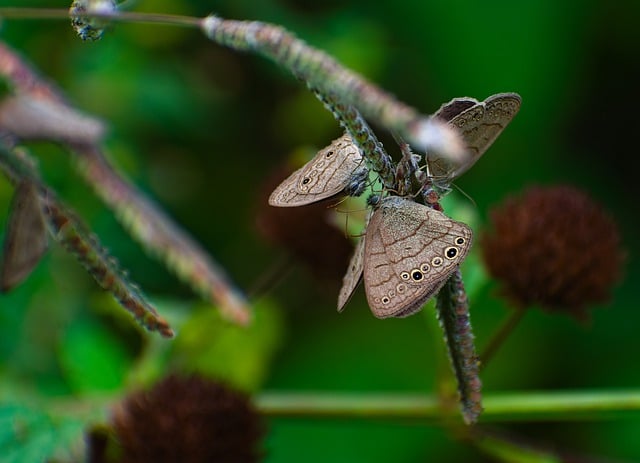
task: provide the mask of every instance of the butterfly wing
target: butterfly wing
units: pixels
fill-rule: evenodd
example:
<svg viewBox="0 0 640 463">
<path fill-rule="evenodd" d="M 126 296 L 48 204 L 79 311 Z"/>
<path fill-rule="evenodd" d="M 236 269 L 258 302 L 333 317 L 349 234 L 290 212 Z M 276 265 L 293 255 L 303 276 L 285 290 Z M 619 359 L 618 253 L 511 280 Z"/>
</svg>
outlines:
<svg viewBox="0 0 640 463">
<path fill-rule="evenodd" d="M 48 235 L 41 207 L 40 193 L 36 184 L 28 181 L 23 181 L 17 186 L 11 206 L 11 210 L 5 238 L 2 260 L 0 264 L 0 286 L 3 291 L 7 291 L 22 282 L 31 272 L 38 263 L 48 247 Z"/>
<path fill-rule="evenodd" d="M 283 207 L 292 207 L 305 205 L 337 195 L 346 189 L 359 189 L 357 183 L 365 181 L 365 169 L 363 159 L 359 149 L 353 142 L 349 136 L 345 134 L 320 151 L 305 165 L 293 173 L 276 188 L 269 197 L 269 205 Z"/>
<path fill-rule="evenodd" d="M 368 303 L 375 316 L 379 318 L 398 317 L 406 317 L 418 311 L 426 301 L 438 291 L 465 258 L 470 248 L 472 240 L 472 231 L 468 226 L 449 218 L 440 212 L 428 207 L 400 197 L 386 197 L 372 217 L 366 234 L 363 276 Z"/>
<path fill-rule="evenodd" d="M 435 117 L 445 121 L 457 128 L 470 155 L 462 164 L 456 164 L 446 159 L 437 156 L 429 157 L 427 161 L 430 173 L 435 179 L 445 179 L 449 182 L 466 172 L 487 150 L 519 111 L 521 100 L 520 96 L 514 93 L 500 93 L 487 98 L 483 103 L 471 98 L 457 98 L 444 105 L 435 113 Z"/>
<path fill-rule="evenodd" d="M 355 249 L 346 272 L 343 278 L 343 284 L 339 294 L 337 307 L 338 312 L 342 312 L 356 289 L 362 278 L 364 261 L 365 238 L 363 235 L 358 242 Z"/>
</svg>

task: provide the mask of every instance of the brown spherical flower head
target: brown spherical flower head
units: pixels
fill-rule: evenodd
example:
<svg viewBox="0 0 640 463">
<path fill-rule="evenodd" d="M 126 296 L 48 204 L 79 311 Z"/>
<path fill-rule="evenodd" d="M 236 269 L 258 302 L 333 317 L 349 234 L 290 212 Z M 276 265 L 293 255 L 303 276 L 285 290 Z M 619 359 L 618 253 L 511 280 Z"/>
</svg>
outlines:
<svg viewBox="0 0 640 463">
<path fill-rule="evenodd" d="M 170 375 L 147 392 L 138 392 L 129 396 L 114 414 L 113 425 L 121 456 L 118 461 L 123 463 L 202 462 L 221 462 L 246 463 L 260 461 L 262 454 L 260 443 L 264 430 L 262 422 L 246 396 L 219 383 L 199 376 L 182 377 Z"/>
<path fill-rule="evenodd" d="M 606 212 L 584 192 L 569 186 L 532 187 L 519 197 L 509 199 L 491 212 L 491 231 L 486 232 L 480 239 L 484 259 L 491 275 L 502 282 L 504 291 L 509 298 L 521 308 L 537 304 L 548 310 L 566 311 L 578 319 L 587 319 L 586 306 L 607 301 L 614 284 L 619 280 L 624 257 L 616 224 Z"/>
</svg>

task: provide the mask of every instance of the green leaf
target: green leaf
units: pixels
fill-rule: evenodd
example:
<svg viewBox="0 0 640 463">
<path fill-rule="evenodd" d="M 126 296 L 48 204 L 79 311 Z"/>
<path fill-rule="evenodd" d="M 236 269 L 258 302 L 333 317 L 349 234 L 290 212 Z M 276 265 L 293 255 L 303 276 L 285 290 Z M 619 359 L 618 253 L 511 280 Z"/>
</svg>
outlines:
<svg viewBox="0 0 640 463">
<path fill-rule="evenodd" d="M 261 301 L 254 306 L 254 321 L 247 327 L 234 326 L 222 320 L 215 309 L 207 305 L 194 310 L 189 320 L 184 324 L 175 340 L 172 360 L 179 368 L 188 371 L 195 371 L 222 379 L 232 385 L 247 391 L 256 390 L 265 379 L 270 365 L 270 361 L 282 337 L 283 325 L 282 315 L 278 308 L 266 301 Z"/>
<path fill-rule="evenodd" d="M 109 391 L 119 389 L 122 385 L 128 370 L 131 366 L 132 361 L 121 339 L 101 325 L 95 322 L 83 320 L 77 320 L 66 331 L 59 347 L 59 360 L 66 379 L 72 389 L 77 392 Z"/>
<path fill-rule="evenodd" d="M 84 423 L 77 419 L 66 417 L 54 417 L 42 410 L 14 403 L 0 404 L 0 458 L 3 463 L 29 463 L 46 461 L 53 457 L 61 459 L 67 459 L 74 455 L 80 455 Z"/>
</svg>

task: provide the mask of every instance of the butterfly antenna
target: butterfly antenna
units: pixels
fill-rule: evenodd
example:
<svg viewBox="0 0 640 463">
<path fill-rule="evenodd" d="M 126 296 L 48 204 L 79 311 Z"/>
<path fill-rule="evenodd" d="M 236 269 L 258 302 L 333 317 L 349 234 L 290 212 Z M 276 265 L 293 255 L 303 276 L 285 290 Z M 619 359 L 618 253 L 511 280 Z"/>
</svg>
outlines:
<svg viewBox="0 0 640 463">
<path fill-rule="evenodd" d="M 473 198 L 457 185 L 454 183 L 452 183 L 451 186 L 453 187 L 465 197 L 469 200 L 474 207 L 475 208 L 477 208 L 477 204 Z"/>
<path fill-rule="evenodd" d="M 355 238 L 362 237 L 364 234 L 372 211 L 365 207 L 366 208 L 360 208 L 347 211 L 345 210 L 340 211 L 339 209 L 335 211 L 346 214 L 346 219 L 344 225 L 344 233 L 345 237 L 350 238 Z M 349 233 L 349 222 L 351 214 L 354 213 L 365 212 L 363 211 L 368 211 L 364 219 L 364 225 L 362 230 L 360 233 L 354 234 Z"/>
</svg>

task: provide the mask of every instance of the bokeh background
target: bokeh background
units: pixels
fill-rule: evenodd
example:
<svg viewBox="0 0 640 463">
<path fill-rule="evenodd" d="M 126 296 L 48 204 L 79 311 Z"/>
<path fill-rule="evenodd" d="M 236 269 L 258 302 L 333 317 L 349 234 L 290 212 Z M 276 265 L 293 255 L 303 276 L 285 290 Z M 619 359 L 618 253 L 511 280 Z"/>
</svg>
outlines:
<svg viewBox="0 0 640 463">
<path fill-rule="evenodd" d="M 182 284 L 131 240 L 73 169 L 68 154 L 50 144 L 32 145 L 48 182 L 74 206 L 167 317 L 182 327 L 174 344 L 141 333 L 70 257 L 54 246 L 27 282 L 0 299 L 0 373 L 4 398 L 16 393 L 42 398 L 121 394 L 125 389 L 151 381 L 170 369 L 206 371 L 249 391 L 315 391 L 434 392 L 436 372 L 443 366 L 441 339 L 431 306 L 423 314 L 401 320 L 376 320 L 369 311 L 361 288 L 341 315 L 334 309 L 345 256 L 335 256 L 336 266 L 322 271 L 286 257 L 288 251 L 266 239 L 258 220 L 268 211 L 265 195 L 275 175 L 340 135 L 340 128 L 319 102 L 293 77 L 264 58 L 223 49 L 192 30 L 160 26 L 118 24 L 98 43 L 81 43 L 65 21 L 7 20 L 0 23 L 0 38 L 19 50 L 66 94 L 74 105 L 109 122 L 107 145 L 113 163 L 180 223 L 222 264 L 241 289 L 263 288 L 256 300 L 256 324 L 247 333 L 223 323 Z M 636 95 L 640 74 L 640 3 L 632 0 L 500 1 L 447 0 L 339 1 L 154 0 L 136 2 L 135 10 L 201 16 L 213 12 L 225 18 L 261 20 L 280 24 L 427 114 L 456 96 L 483 98 L 497 92 L 514 91 L 522 95 L 522 110 L 486 155 L 456 183 L 476 204 L 455 193 L 461 206 L 452 216 L 470 215 L 474 229 L 481 233 L 493 206 L 530 185 L 570 184 L 585 190 L 617 219 L 627 254 L 624 276 L 610 303 L 594 307 L 590 322 L 578 323 L 571 317 L 531 310 L 481 376 L 485 391 L 600 389 L 634 389 L 640 384 L 640 312 L 637 307 L 639 198 Z M 492 461 L 439 426 L 417 423 L 282 418 L 268 420 L 267 461 L 365 461 L 372 462 L 455 461 Z M 597 419 L 577 422 L 505 425 L 499 427 L 566 451 L 631 461 L 640 459 L 640 416 L 630 419 Z M 490 282 L 472 287 L 472 319 L 478 345 L 482 347 L 511 310 Z M 64 1 L 0 0 L 0 6 L 67 7 Z M 0 210 L 7 210 L 13 188 L 0 180 Z M 376 127 L 386 146 L 394 146 L 388 134 Z"/>
</svg>

